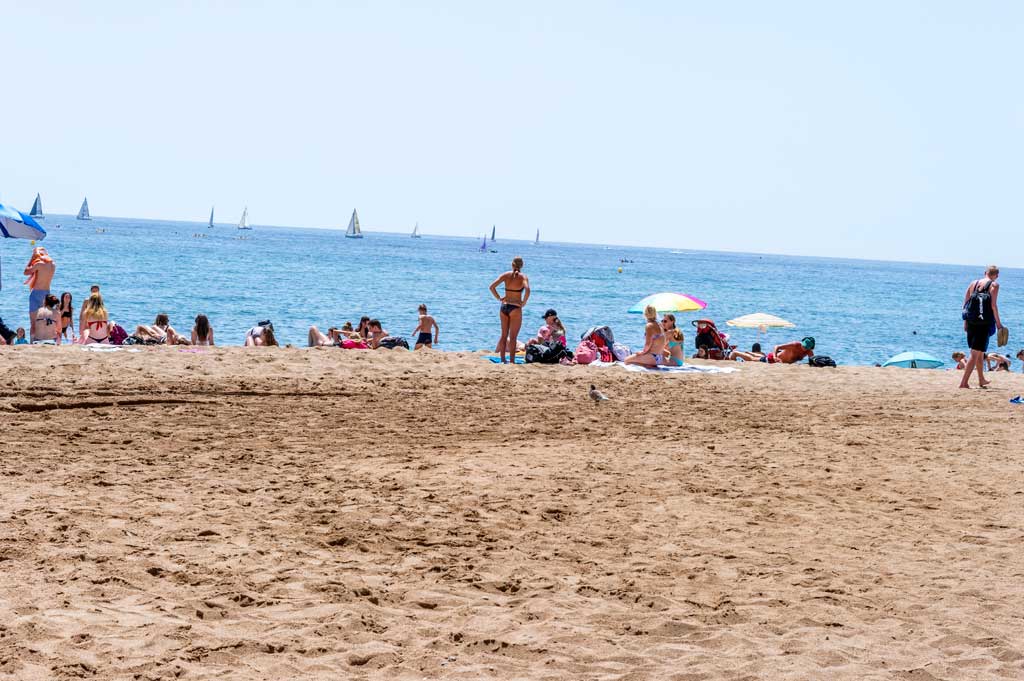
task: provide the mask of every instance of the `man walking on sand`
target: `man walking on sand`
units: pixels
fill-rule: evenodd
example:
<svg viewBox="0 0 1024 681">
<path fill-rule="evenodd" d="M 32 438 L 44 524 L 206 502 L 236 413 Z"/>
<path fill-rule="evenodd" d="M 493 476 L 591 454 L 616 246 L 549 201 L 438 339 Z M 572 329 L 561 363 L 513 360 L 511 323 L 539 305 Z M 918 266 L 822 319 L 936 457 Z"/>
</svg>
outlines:
<svg viewBox="0 0 1024 681">
<path fill-rule="evenodd" d="M 43 247 L 35 247 L 33 251 L 31 258 L 23 273 L 28 277 L 24 283 L 30 287 L 29 304 L 29 324 L 31 341 L 35 341 L 35 319 L 37 310 L 42 307 L 47 296 L 50 292 L 50 287 L 56 268 L 54 261 Z"/>
<path fill-rule="evenodd" d="M 965 292 L 962 317 L 968 345 L 971 351 L 959 386 L 962 390 L 970 388 L 969 381 L 971 374 L 976 371 L 980 388 L 985 389 L 991 381 L 984 380 L 985 359 L 990 337 L 1003 327 L 999 314 L 997 301 L 999 292 L 999 284 L 995 282 L 999 275 L 998 266 L 990 265 L 987 269 L 983 278 L 973 281 Z"/>
</svg>

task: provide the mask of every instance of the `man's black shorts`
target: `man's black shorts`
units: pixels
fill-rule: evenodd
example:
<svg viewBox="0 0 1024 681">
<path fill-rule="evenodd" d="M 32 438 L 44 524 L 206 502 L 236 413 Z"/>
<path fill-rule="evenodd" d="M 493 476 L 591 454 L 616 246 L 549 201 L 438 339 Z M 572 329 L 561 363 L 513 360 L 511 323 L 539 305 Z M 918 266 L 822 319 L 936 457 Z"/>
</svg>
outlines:
<svg viewBox="0 0 1024 681">
<path fill-rule="evenodd" d="M 988 324 L 980 325 L 968 324 L 967 329 L 967 344 L 970 349 L 982 352 L 987 352 L 990 337 Z"/>
</svg>

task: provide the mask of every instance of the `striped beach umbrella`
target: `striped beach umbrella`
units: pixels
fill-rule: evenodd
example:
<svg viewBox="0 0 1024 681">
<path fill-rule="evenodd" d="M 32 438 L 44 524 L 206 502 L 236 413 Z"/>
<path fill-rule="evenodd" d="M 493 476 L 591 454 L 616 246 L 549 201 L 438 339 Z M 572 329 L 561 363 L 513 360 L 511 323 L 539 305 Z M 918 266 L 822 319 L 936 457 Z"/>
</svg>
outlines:
<svg viewBox="0 0 1024 681">
<path fill-rule="evenodd" d="M 629 308 L 628 313 L 642 314 L 647 306 L 653 305 L 658 313 L 670 313 L 702 310 L 708 306 L 706 302 L 690 295 L 670 292 L 662 292 L 647 296 Z"/>
<path fill-rule="evenodd" d="M 37 240 L 45 239 L 46 231 L 32 217 L 0 202 L 0 235 L 4 238 L 15 238 Z"/>
</svg>

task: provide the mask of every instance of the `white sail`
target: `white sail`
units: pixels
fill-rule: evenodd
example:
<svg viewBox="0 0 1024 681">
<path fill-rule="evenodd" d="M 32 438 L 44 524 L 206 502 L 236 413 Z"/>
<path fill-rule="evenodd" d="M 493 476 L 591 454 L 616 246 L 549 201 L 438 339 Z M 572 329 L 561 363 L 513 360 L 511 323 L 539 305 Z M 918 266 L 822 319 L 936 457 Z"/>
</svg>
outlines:
<svg viewBox="0 0 1024 681">
<path fill-rule="evenodd" d="M 40 194 L 37 193 L 37 195 L 33 204 L 30 214 L 34 219 L 40 220 L 45 218 L 41 205 L 41 199 Z"/>
<path fill-rule="evenodd" d="M 211 207 L 211 211 L 209 221 L 209 227 L 212 228 L 214 227 L 214 207 Z"/>
<path fill-rule="evenodd" d="M 347 228 L 345 235 L 346 238 L 363 238 L 357 213 L 358 212 L 354 209 Z"/>
<path fill-rule="evenodd" d="M 87 197 L 83 199 L 83 203 L 77 216 L 77 220 L 91 220 L 88 203 Z"/>
<path fill-rule="evenodd" d="M 538 245 L 539 243 L 539 233 L 540 235 L 539 228 L 538 227 L 536 234 L 534 245 Z"/>
<path fill-rule="evenodd" d="M 493 224 L 492 226 L 492 230 L 490 239 L 492 243 L 495 241 L 496 228 Z"/>
<path fill-rule="evenodd" d="M 413 238 L 421 238 L 421 236 L 419 233 L 418 221 L 414 227 L 414 229 L 411 236 Z"/>
<path fill-rule="evenodd" d="M 238 225 L 238 230 L 252 230 L 252 227 L 248 225 L 247 218 L 247 205 L 243 211 L 241 219 Z"/>
</svg>

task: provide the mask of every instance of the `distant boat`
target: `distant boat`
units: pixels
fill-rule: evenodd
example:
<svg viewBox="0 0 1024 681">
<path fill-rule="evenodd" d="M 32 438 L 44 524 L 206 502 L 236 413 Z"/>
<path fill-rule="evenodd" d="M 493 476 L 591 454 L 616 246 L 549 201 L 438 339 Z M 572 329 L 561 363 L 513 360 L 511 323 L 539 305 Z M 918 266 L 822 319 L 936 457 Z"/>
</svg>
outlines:
<svg viewBox="0 0 1024 681">
<path fill-rule="evenodd" d="M 493 224 L 492 226 L 492 230 L 490 239 L 492 243 L 495 241 L 496 228 Z"/>
<path fill-rule="evenodd" d="M 347 238 L 363 238 L 357 213 L 358 212 L 354 209 L 348 226 L 344 236 Z"/>
<path fill-rule="evenodd" d="M 238 225 L 238 230 L 252 230 L 253 228 L 248 224 L 247 219 L 247 205 L 243 211 L 241 219 Z M 212 222 L 212 216 L 211 219 Z"/>
<path fill-rule="evenodd" d="M 91 220 L 91 216 L 89 210 L 88 202 L 86 197 L 84 199 L 79 212 L 76 216 L 78 220 Z"/>
<path fill-rule="evenodd" d="M 30 212 L 30 217 L 39 220 L 45 219 L 41 205 L 41 201 L 40 194 L 37 193 L 34 203 Z"/>
<path fill-rule="evenodd" d="M 536 233 L 535 240 L 532 245 L 539 245 L 539 233 L 540 235 L 539 228 L 538 228 Z"/>
<path fill-rule="evenodd" d="M 485 234 L 481 245 L 479 249 L 481 253 L 487 252 L 487 238 L 486 234 Z"/>
<path fill-rule="evenodd" d="M 211 211 L 209 221 L 209 228 L 213 228 L 214 226 L 214 207 L 211 207 Z"/>
<path fill-rule="evenodd" d="M 418 222 L 414 225 L 414 229 L 411 235 L 411 238 L 421 238 L 421 236 L 419 233 Z"/>
</svg>

